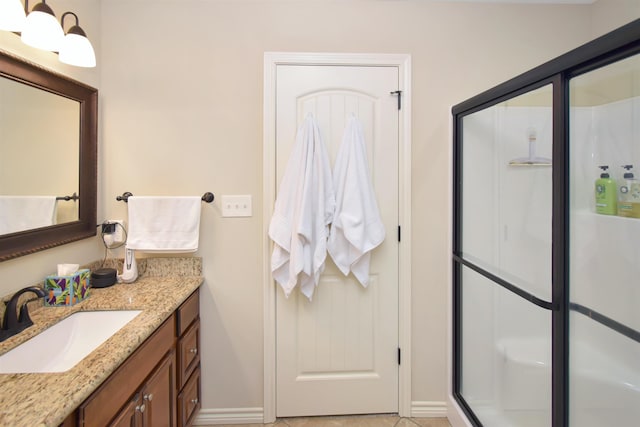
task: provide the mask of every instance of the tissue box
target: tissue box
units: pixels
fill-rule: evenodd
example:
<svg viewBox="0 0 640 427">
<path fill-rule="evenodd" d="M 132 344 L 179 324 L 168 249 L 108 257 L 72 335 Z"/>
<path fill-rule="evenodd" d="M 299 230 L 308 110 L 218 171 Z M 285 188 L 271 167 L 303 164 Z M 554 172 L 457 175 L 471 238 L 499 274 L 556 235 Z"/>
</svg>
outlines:
<svg viewBox="0 0 640 427">
<path fill-rule="evenodd" d="M 71 306 L 80 302 L 89 296 L 90 277 L 90 269 L 82 269 L 70 275 L 62 276 L 53 275 L 45 277 L 44 288 L 46 295 L 44 299 L 45 306 Z"/>
</svg>

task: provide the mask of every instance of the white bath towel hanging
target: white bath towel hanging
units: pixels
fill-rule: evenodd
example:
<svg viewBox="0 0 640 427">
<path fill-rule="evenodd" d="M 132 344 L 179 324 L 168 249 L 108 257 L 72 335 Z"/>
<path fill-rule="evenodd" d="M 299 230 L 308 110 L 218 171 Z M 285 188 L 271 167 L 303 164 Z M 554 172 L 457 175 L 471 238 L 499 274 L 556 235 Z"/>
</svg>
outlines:
<svg viewBox="0 0 640 427">
<path fill-rule="evenodd" d="M 335 201 L 328 153 L 322 141 L 318 125 L 310 112 L 298 130 L 295 143 L 280 185 L 269 229 L 269 236 L 275 242 L 271 260 L 271 267 L 274 279 L 279 283 L 287 298 L 298 283 L 302 293 L 310 300 L 319 281 L 320 275 L 324 270 L 326 255 L 326 244 L 335 206 Z"/>
<path fill-rule="evenodd" d="M 55 196 L 0 196 L 0 234 L 7 234 L 42 227 L 49 226 L 55 224 L 57 203 Z"/>
<path fill-rule="evenodd" d="M 152 252 L 194 252 L 198 249 L 199 239 L 199 230 L 201 207 L 201 197 L 163 197 L 141 196 L 129 196 L 128 201 L 128 218 L 129 222 L 127 244 L 128 249 Z"/>
<path fill-rule="evenodd" d="M 364 136 L 361 124 L 355 116 L 351 114 L 344 132 L 334 168 L 333 177 L 336 196 L 336 208 L 328 242 L 328 251 L 337 267 L 346 275 L 351 271 L 357 279 L 365 288 L 369 285 L 369 270 L 371 251 L 385 239 L 385 231 L 379 212 L 369 172 Z"/>
</svg>

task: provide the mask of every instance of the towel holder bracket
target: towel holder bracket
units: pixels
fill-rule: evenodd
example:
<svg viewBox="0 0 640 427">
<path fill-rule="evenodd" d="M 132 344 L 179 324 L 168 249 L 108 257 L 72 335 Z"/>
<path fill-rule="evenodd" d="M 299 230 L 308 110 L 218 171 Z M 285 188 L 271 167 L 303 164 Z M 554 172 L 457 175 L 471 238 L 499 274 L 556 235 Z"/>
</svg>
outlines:
<svg viewBox="0 0 640 427">
<path fill-rule="evenodd" d="M 134 195 L 130 192 L 124 192 L 121 196 L 117 196 L 116 199 L 118 201 L 124 201 L 125 203 L 128 202 L 128 198 Z"/>
<path fill-rule="evenodd" d="M 75 201 L 79 200 L 79 197 L 75 191 L 71 196 L 65 195 L 67 196 L 58 196 L 57 195 L 56 200 L 61 201 Z"/>
</svg>

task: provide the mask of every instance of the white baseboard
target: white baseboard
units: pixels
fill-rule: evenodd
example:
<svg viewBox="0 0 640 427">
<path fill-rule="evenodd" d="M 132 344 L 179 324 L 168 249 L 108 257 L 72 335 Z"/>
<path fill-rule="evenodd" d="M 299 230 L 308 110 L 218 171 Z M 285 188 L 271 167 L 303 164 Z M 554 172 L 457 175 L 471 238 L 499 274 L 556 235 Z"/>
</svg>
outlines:
<svg viewBox="0 0 640 427">
<path fill-rule="evenodd" d="M 204 409 L 200 410 L 194 422 L 195 426 L 229 424 L 259 424 L 263 423 L 263 408 L 259 407 L 253 408 L 234 408 Z M 413 401 L 411 404 L 411 417 L 420 418 L 424 418 L 447 417 L 447 409 L 446 402 L 434 401 Z"/>
<path fill-rule="evenodd" d="M 208 425 L 231 424 L 263 424 L 263 407 L 257 407 L 255 408 L 232 408 L 210 409 L 201 409 L 194 421 L 194 425 Z"/>
<path fill-rule="evenodd" d="M 411 404 L 411 417 L 420 418 L 426 418 L 447 417 L 447 406 L 445 401 L 413 401 Z"/>
</svg>

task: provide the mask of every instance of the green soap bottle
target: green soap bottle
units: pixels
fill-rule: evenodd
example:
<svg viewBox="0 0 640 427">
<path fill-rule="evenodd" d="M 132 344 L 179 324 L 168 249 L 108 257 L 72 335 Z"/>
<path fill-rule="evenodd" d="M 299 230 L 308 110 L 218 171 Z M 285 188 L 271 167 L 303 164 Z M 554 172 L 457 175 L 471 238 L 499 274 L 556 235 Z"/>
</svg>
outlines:
<svg viewBox="0 0 640 427">
<path fill-rule="evenodd" d="M 595 181 L 595 198 L 596 212 L 600 214 L 609 215 L 615 215 L 618 213 L 617 208 L 617 186 L 615 180 L 611 179 L 609 173 L 607 173 L 608 165 L 599 166 L 603 171 L 600 176 L 600 178 Z"/>
</svg>

